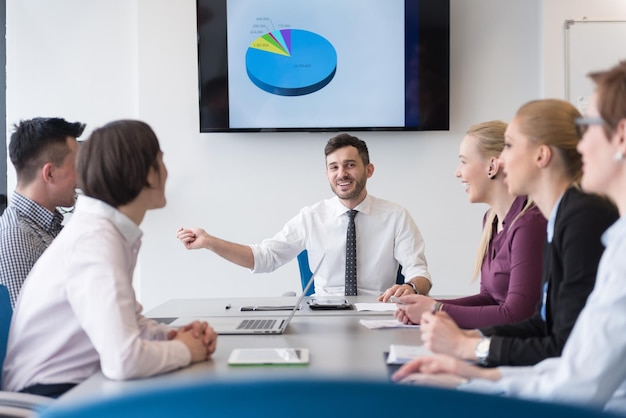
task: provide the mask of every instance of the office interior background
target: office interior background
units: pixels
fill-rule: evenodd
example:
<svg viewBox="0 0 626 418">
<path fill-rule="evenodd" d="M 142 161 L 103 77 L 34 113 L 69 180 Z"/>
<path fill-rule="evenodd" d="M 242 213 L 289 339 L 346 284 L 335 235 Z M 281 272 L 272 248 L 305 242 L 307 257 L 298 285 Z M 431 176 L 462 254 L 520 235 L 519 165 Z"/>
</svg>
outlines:
<svg viewBox="0 0 626 418">
<path fill-rule="evenodd" d="M 149 212 L 141 226 L 145 234 L 134 281 L 138 297 L 147 309 L 172 298 L 247 296 L 273 296 L 301 288 L 296 260 L 270 274 L 253 275 L 207 251 L 186 251 L 175 237 L 177 228 L 199 226 L 220 237 L 240 243 L 255 243 L 274 234 L 302 207 L 333 195 L 325 176 L 323 148 L 331 133 L 199 133 L 195 0 L 28 0 L 6 2 L 6 132 L 19 120 L 39 116 L 58 116 L 87 123 L 86 138 L 92 129 L 117 118 L 136 118 L 150 123 L 159 138 L 169 172 L 166 208 Z M 455 178 L 459 143 L 469 125 L 491 119 L 511 120 L 517 108 L 528 100 L 546 97 L 564 98 L 563 22 L 569 18 L 626 19 L 625 0 L 451 0 L 450 91 L 450 131 L 422 132 L 354 132 L 368 143 L 375 173 L 368 183 L 368 192 L 378 197 L 394 201 L 408 208 L 426 240 L 426 254 L 434 283 L 432 295 L 465 295 L 478 291 L 478 283 L 470 281 L 485 205 L 469 203 L 459 180 Z M 14 169 L 3 153 L 0 167 L 7 175 L 4 193 L 11 194 L 16 182 Z M 597 47 L 614 48 L 616 40 Z"/>
</svg>

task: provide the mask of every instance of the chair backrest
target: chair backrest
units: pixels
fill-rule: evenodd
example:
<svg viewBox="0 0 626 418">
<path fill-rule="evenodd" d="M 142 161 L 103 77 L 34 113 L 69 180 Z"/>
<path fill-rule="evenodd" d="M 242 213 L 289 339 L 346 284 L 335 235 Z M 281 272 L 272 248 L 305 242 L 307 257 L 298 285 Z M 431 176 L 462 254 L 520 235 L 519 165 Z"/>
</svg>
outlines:
<svg viewBox="0 0 626 418">
<path fill-rule="evenodd" d="M 0 417 L 28 417 L 37 416 L 54 401 L 54 399 L 46 397 L 31 394 L 5 391 L 0 391 Z M 9 332 L 13 311 L 8 290 L 4 285 L 0 285 L 0 387 L 2 382 L 2 370 L 6 352 Z"/>
<path fill-rule="evenodd" d="M 297 257 L 299 268 L 302 286 L 303 290 L 312 275 L 309 264 L 308 257 L 308 253 L 306 249 L 299 253 Z M 405 282 L 405 278 L 402 272 L 402 266 L 399 266 L 396 276 L 396 284 L 402 284 Z M 307 297 L 314 293 L 314 286 L 311 286 L 307 292 Z"/>
<path fill-rule="evenodd" d="M 121 418 L 142 416 L 151 417 L 166 417 L 179 416 L 187 418 L 208 417 L 248 418 L 253 417 L 292 418 L 343 418 L 348 417 L 371 418 L 399 416 L 457 417 L 478 415 L 484 418 L 522 418 L 564 417 L 573 418 L 614 416 L 597 410 L 567 405 L 538 402 L 433 387 L 400 385 L 382 381 L 368 381 L 364 379 L 307 378 L 298 379 L 250 380 L 237 379 L 197 381 L 183 385 L 165 384 L 147 391 L 113 391 L 114 395 L 80 404 L 56 403 L 41 414 L 40 418 L 109 417 Z"/>
<path fill-rule="evenodd" d="M 4 285 L 0 285 L 0 384 L 2 381 L 2 368 L 6 353 L 9 331 L 13 311 L 8 290 Z"/>
<path fill-rule="evenodd" d="M 298 254 L 297 259 L 300 273 L 302 288 L 304 289 L 306 285 L 309 281 L 312 275 L 312 271 L 310 269 L 308 258 L 308 254 L 307 250 L 303 250 L 302 252 Z M 309 296 L 314 293 L 314 286 L 310 286 L 305 296 Z"/>
</svg>

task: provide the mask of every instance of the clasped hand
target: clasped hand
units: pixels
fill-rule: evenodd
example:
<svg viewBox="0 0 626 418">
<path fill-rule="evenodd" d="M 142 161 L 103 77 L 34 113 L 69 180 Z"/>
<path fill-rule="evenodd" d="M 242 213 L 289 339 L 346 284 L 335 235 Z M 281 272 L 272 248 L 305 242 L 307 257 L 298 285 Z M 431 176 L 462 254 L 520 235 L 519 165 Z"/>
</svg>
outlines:
<svg viewBox="0 0 626 418">
<path fill-rule="evenodd" d="M 192 358 L 191 363 L 209 360 L 216 349 L 218 335 L 208 323 L 204 321 L 195 321 L 176 330 L 171 330 L 168 334 L 168 339 L 175 339 L 179 340 L 185 344 L 189 350 Z"/>
</svg>

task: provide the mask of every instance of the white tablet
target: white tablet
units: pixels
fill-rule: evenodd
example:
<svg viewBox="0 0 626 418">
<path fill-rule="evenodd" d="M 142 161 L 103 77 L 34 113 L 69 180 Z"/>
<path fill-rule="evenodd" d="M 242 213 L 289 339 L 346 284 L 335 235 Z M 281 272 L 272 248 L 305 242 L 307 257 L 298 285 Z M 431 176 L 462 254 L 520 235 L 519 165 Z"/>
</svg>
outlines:
<svg viewBox="0 0 626 418">
<path fill-rule="evenodd" d="M 309 353 L 308 349 L 302 348 L 250 348 L 248 349 L 233 349 L 228 360 L 228 365 L 304 365 L 309 363 Z"/>
</svg>

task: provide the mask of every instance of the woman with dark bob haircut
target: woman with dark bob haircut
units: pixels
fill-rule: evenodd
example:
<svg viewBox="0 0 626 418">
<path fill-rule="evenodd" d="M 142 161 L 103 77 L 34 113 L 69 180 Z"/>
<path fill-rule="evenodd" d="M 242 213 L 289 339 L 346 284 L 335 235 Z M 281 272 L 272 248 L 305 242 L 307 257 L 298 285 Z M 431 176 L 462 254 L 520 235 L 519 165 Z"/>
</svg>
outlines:
<svg viewBox="0 0 626 418">
<path fill-rule="evenodd" d="M 150 127 L 144 122 L 120 119 L 95 130 L 79 149 L 76 165 L 78 184 L 82 192 L 71 220 L 35 265 L 25 283 L 17 303 L 10 333 L 3 377 L 3 389 L 57 397 L 100 370 L 107 378 L 119 380 L 147 377 L 209 359 L 216 348 L 217 335 L 207 323 L 196 321 L 177 330 L 143 317 L 141 306 L 135 297 L 132 280 L 142 235 L 139 225 L 148 210 L 162 208 L 166 202 L 164 191 L 167 174 L 158 140 Z"/>
<path fill-rule="evenodd" d="M 150 187 L 147 179 L 151 169 L 155 170 L 155 174 L 163 176 L 163 184 L 167 175 L 165 167 L 161 170 L 158 157 L 162 154 L 157 137 L 151 128 L 143 122 L 130 120 L 122 120 L 110 123 L 103 127 L 93 131 L 88 141 L 82 144 L 80 155 L 77 159 L 76 166 L 79 187 L 85 195 L 98 199 L 114 207 L 125 205 L 135 199 L 145 187 Z M 165 205 L 165 200 L 161 206 Z"/>
</svg>

